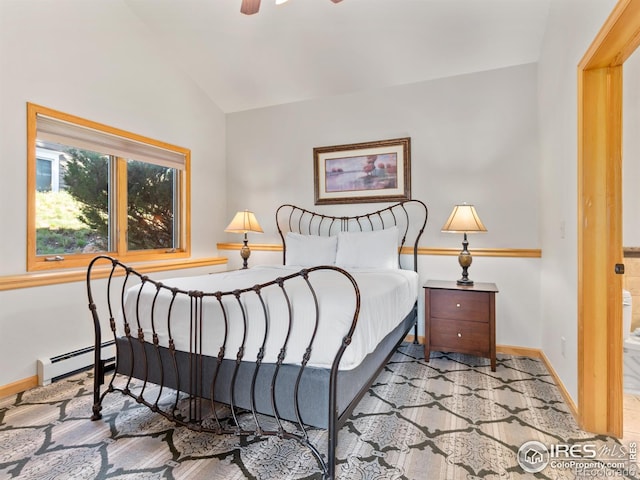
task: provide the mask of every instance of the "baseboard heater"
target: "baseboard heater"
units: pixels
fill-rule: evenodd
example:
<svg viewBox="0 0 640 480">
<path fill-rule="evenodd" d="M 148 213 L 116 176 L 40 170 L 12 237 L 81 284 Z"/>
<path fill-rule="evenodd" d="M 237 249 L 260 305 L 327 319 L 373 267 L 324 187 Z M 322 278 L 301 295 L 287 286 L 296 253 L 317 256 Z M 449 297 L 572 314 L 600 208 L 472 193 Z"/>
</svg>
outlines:
<svg viewBox="0 0 640 480">
<path fill-rule="evenodd" d="M 52 382 L 86 369 L 94 364 L 94 347 L 92 346 L 44 359 L 38 359 L 37 363 L 38 381 L 39 385 L 47 385 Z M 112 366 L 115 361 L 115 341 L 113 340 L 101 344 L 101 357 L 106 363 L 105 369 L 107 370 Z"/>
</svg>

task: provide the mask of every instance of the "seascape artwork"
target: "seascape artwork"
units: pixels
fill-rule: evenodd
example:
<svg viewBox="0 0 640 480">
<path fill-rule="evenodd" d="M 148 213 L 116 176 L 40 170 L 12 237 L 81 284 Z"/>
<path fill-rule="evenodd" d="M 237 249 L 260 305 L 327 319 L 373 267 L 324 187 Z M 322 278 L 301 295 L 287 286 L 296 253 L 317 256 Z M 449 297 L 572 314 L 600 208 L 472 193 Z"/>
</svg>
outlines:
<svg viewBox="0 0 640 480">
<path fill-rule="evenodd" d="M 371 190 L 397 189 L 397 153 L 387 153 L 383 154 L 325 159 L 325 171 L 326 179 L 325 183 L 326 193 Z"/>
<path fill-rule="evenodd" d="M 401 201 L 410 199 L 410 137 L 314 148 L 314 191 L 316 204 L 360 203 Z"/>
</svg>

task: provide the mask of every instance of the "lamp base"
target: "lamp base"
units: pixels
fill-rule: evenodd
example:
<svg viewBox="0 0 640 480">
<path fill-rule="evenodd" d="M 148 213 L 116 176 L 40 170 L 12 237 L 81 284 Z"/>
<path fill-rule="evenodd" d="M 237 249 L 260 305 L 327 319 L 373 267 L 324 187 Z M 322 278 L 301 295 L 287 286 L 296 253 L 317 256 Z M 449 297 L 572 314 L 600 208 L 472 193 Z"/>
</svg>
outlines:
<svg viewBox="0 0 640 480">
<path fill-rule="evenodd" d="M 243 245 L 241 248 L 240 253 L 241 257 L 243 260 L 243 269 L 247 269 L 248 267 L 248 260 L 250 256 L 251 252 L 249 247 L 248 244 L 247 234 L 245 232 L 244 236 Z"/>
<path fill-rule="evenodd" d="M 462 268 L 462 277 L 457 281 L 457 285 L 466 286 L 473 286 L 474 282 L 468 278 L 468 269 L 472 263 L 472 257 L 468 249 L 468 244 L 467 235 L 465 231 L 463 239 L 463 250 L 459 254 L 458 259 L 459 263 Z"/>
</svg>

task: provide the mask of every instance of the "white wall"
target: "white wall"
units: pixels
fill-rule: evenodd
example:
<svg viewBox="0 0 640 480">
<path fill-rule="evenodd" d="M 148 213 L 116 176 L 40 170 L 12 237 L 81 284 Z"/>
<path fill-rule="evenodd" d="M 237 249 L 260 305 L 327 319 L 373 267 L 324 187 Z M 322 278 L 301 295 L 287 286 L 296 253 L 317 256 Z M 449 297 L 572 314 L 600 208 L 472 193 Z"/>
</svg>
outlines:
<svg viewBox="0 0 640 480">
<path fill-rule="evenodd" d="M 192 257 L 215 256 L 218 236 L 226 224 L 225 149 L 225 119 L 223 114 L 184 73 L 166 61 L 161 48 L 121 0 L 60 0 L 53 2 L 2 0 L 0 4 L 0 170 L 0 275 L 24 274 L 26 261 L 26 103 L 31 102 L 192 149 Z M 36 374 L 36 358 L 54 355 L 90 345 L 93 338 L 83 283 L 77 283 L 0 292 L 0 386 Z"/>
<path fill-rule="evenodd" d="M 226 117 L 184 74 L 166 61 L 161 48 L 120 0 L 59 0 L 34 4 L 20 0 L 1 0 L 0 5 L 0 167 L 5 174 L 0 177 L 0 275 L 23 274 L 26 261 L 26 101 L 30 101 L 192 149 L 192 249 L 195 257 L 215 255 L 215 242 L 236 209 L 253 208 L 267 233 L 251 241 L 277 242 L 272 214 L 279 203 L 290 202 L 313 209 L 313 147 L 408 136 L 412 138 L 413 196 L 428 203 L 431 215 L 422 247 L 458 247 L 460 236 L 439 232 L 454 203 L 473 202 L 490 232 L 470 237 L 472 247 L 543 248 L 543 260 L 475 257 L 469 274 L 477 281 L 495 281 L 499 287 L 497 311 L 498 343 L 543 348 L 574 398 L 577 392 L 576 129 L 576 65 L 613 6 L 615 0 L 553 0 L 540 65 L 526 65 L 350 95 L 237 113 Z M 82 283 L 0 292 L 0 386 L 35 374 L 35 359 L 90 345 L 92 334 Z M 460 275 L 455 257 L 420 257 L 423 278 L 455 279 Z M 325 206 L 326 211 L 352 213 L 381 205 Z M 254 252 L 252 262 L 280 262 L 279 254 Z M 566 353 L 561 354 L 560 336 L 566 337 Z"/>
<path fill-rule="evenodd" d="M 302 102 L 231 114 L 227 118 L 228 219 L 237 209 L 253 209 L 266 232 L 263 236 L 252 235 L 250 242 L 277 242 L 273 214 L 278 205 L 290 202 L 313 210 L 313 147 L 335 145 L 410 136 L 412 151 L 412 196 L 425 202 L 430 208 L 430 217 L 421 247 L 461 247 L 462 236 L 439 232 L 455 203 L 474 203 L 489 233 L 470 236 L 470 247 L 539 248 L 539 163 L 537 109 L 537 69 L 535 63 L 508 68 L 325 99 Z M 540 348 L 539 271 L 540 259 L 526 259 L 475 257 L 470 272 L 471 279 L 498 283 L 500 290 L 497 300 L 497 343 Z M 456 256 L 436 257 L 423 256 L 419 258 L 422 278 L 457 279 L 461 275 Z M 320 211 L 348 213 L 378 209 L 381 204 L 324 206 Z M 282 260 L 280 255 L 254 252 L 252 262 Z"/>
<path fill-rule="evenodd" d="M 577 401 L 577 171 L 577 66 L 615 4 L 615 0 L 552 0 L 547 29 L 539 63 L 539 102 L 542 179 L 541 188 L 541 227 L 543 256 L 542 267 L 542 313 L 540 320 L 543 349 L 573 399 Z M 563 355 L 561 337 L 566 338 L 566 347 Z"/>
<path fill-rule="evenodd" d="M 623 246 L 628 247 L 640 247 L 640 189 L 638 185 L 640 178 L 640 87 L 640 51 L 636 50 L 625 63 L 623 69 Z"/>
</svg>

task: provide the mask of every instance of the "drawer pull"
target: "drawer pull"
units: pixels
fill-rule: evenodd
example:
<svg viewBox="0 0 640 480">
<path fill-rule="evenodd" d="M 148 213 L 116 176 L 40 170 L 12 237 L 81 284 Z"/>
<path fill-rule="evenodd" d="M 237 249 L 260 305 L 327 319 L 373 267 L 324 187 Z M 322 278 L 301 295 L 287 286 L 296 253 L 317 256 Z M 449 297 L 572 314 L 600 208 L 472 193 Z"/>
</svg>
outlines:
<svg viewBox="0 0 640 480">
<path fill-rule="evenodd" d="M 456 305 L 457 308 L 460 308 L 461 306 L 458 302 Z"/>
<path fill-rule="evenodd" d="M 462 336 L 463 335 L 459 332 L 458 331 L 457 335 L 460 339 Z"/>
</svg>

